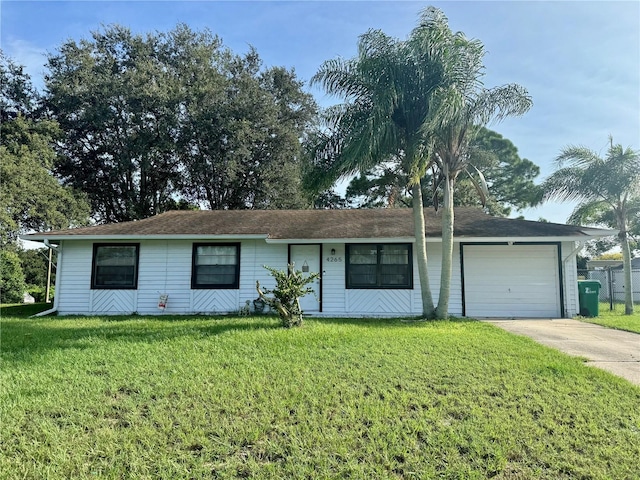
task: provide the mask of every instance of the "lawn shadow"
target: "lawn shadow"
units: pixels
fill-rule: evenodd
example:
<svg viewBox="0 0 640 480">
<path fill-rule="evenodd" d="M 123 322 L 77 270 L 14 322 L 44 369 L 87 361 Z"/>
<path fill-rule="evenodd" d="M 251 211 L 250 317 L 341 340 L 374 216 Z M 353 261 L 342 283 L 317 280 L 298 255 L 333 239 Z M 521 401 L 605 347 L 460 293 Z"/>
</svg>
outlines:
<svg viewBox="0 0 640 480">
<path fill-rule="evenodd" d="M 428 320 L 418 317 L 393 317 L 389 318 L 375 317 L 313 317 L 311 316 L 307 319 L 320 323 L 356 326 L 356 327 L 369 328 L 400 327 L 413 328 L 418 326 L 422 327 L 428 325 L 441 325 L 444 323 L 477 323 L 477 320 L 469 318 L 450 317 L 448 320 Z"/>
<path fill-rule="evenodd" d="M 0 305 L 0 317 L 16 317 L 27 318 L 52 308 L 53 304 L 51 303 L 35 303 L 31 304 L 20 304 Z"/>
<path fill-rule="evenodd" d="M 256 317 L 230 317 L 226 316 L 208 317 L 189 317 L 181 318 L 156 316 L 158 317 L 77 317 L 78 322 L 85 325 L 75 327 L 68 324 L 74 317 L 65 316 L 35 319 L 27 319 L 2 322 L 0 349 L 0 357 L 5 363 L 29 361 L 32 356 L 37 356 L 52 350 L 98 348 L 106 342 L 154 343 L 191 335 L 195 339 L 224 334 L 228 332 L 246 332 L 260 330 L 269 330 L 281 328 L 277 318 L 272 316 Z"/>
</svg>

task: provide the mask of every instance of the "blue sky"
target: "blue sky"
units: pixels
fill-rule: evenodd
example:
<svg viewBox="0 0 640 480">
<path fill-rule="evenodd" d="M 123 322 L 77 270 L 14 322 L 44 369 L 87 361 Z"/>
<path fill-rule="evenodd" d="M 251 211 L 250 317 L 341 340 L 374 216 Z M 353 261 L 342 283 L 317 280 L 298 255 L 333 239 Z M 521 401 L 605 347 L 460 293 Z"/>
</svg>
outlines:
<svg viewBox="0 0 640 480">
<path fill-rule="evenodd" d="M 41 82 L 47 52 L 52 53 L 67 39 L 80 39 L 105 25 L 116 23 L 127 26 L 139 33 L 171 30 L 178 23 L 185 23 L 195 30 L 208 29 L 221 37 L 225 45 L 237 53 L 246 52 L 250 44 L 254 46 L 266 65 L 293 67 L 301 80 L 308 81 L 323 61 L 337 56 L 350 57 L 354 55 L 358 36 L 372 27 L 404 40 L 416 24 L 420 10 L 431 4 L 441 8 L 449 18 L 451 28 L 483 42 L 487 51 L 485 85 L 489 87 L 515 82 L 527 87 L 535 105 L 525 116 L 489 126 L 512 141 L 519 148 L 519 153 L 541 167 L 540 181 L 554 170 L 553 160 L 563 146 L 582 145 L 605 154 L 610 133 L 616 142 L 640 150 L 640 2 L 518 1 L 467 2 L 463 1 L 428 2 L 406 1 L 245 1 L 225 2 L 203 1 L 66 1 L 12 1 L 0 0 L 0 47 L 15 61 L 25 65 L 37 84 Z M 573 205 L 548 203 L 540 207 L 522 212 L 526 218 L 536 220 L 541 217 L 554 222 L 565 222 Z M 322 106 L 326 106 L 335 101 L 316 89 L 308 89 Z"/>
</svg>

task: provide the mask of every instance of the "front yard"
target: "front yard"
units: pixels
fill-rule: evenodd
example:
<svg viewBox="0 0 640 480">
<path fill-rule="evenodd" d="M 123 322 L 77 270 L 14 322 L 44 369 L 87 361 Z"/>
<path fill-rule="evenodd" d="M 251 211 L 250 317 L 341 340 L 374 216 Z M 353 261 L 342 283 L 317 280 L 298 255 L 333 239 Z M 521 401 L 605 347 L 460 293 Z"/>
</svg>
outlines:
<svg viewBox="0 0 640 480">
<path fill-rule="evenodd" d="M 606 327 L 640 333 L 640 305 L 634 305 L 634 315 L 624 315 L 624 304 L 619 303 L 614 305 L 614 310 L 610 310 L 610 306 L 608 302 L 601 302 L 599 306 L 599 316 L 592 318 L 580 318 L 580 320 L 601 325 Z"/>
<path fill-rule="evenodd" d="M 275 318 L 134 317 L 25 319 L 3 315 L 1 323 L 0 424 L 0 478 L 411 478 L 518 479 L 601 478 L 632 479 L 640 477 L 640 389 L 616 377 L 522 337 L 516 337 L 487 324 L 471 321 L 409 323 L 398 320 L 308 320 L 301 329 L 281 330 Z"/>
</svg>

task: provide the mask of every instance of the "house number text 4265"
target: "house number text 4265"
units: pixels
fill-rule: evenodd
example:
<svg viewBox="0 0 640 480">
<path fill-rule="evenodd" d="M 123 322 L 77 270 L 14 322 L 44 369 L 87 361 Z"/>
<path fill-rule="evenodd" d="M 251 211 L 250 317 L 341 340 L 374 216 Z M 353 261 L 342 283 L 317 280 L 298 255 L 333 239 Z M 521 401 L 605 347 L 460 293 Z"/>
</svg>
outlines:
<svg viewBox="0 0 640 480">
<path fill-rule="evenodd" d="M 326 261 L 330 263 L 338 263 L 343 261 L 342 257 L 341 257 L 329 256 L 331 257 L 327 257 Z"/>
</svg>

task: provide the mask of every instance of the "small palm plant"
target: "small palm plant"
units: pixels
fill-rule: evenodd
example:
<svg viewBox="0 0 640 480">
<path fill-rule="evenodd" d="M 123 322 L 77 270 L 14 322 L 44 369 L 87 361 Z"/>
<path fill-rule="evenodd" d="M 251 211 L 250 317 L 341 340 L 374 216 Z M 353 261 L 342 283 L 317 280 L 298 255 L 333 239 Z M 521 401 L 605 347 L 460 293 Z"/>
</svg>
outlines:
<svg viewBox="0 0 640 480">
<path fill-rule="evenodd" d="M 267 269 L 276 280 L 276 287 L 273 289 L 261 289 L 259 281 L 256 281 L 256 288 L 260 298 L 273 309 L 277 311 L 284 327 L 288 328 L 302 325 L 302 310 L 300 306 L 299 299 L 307 294 L 314 293 L 313 289 L 307 285 L 311 283 L 319 277 L 319 273 L 311 273 L 305 276 L 301 271 L 295 270 L 294 264 L 289 264 L 286 271 L 274 269 L 265 265 L 264 268 Z M 267 297 L 266 294 L 272 294 L 274 297 Z"/>
</svg>

